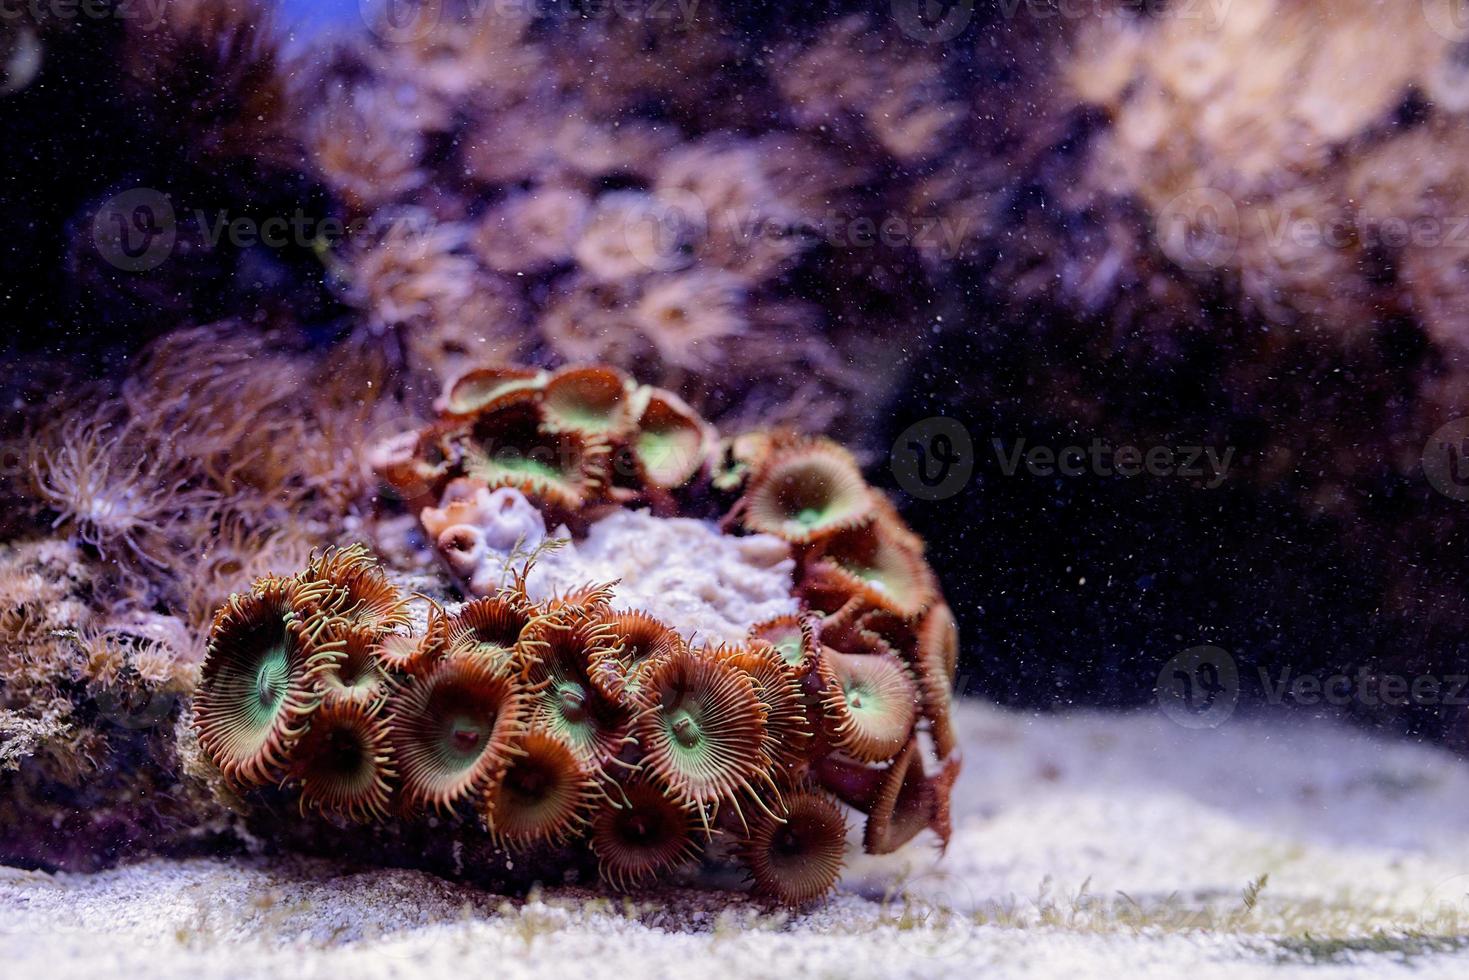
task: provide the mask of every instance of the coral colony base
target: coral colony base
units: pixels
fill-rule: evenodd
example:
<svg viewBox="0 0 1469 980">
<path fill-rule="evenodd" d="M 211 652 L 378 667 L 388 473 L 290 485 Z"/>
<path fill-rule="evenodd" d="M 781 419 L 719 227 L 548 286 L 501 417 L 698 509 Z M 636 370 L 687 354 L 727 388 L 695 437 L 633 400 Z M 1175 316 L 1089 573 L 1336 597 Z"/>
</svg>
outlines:
<svg viewBox="0 0 1469 980">
<path fill-rule="evenodd" d="M 839 446 L 824 440 L 771 433 L 723 441 L 676 397 L 599 366 L 549 373 L 500 368 L 471 371 L 446 389 L 435 424 L 375 449 L 373 462 L 404 497 L 425 501 L 420 520 L 446 566 L 474 597 L 454 612 L 431 600 L 422 627 L 415 629 L 409 603 L 363 546 L 329 550 L 292 577 L 266 576 L 227 602 L 214 620 L 192 718 L 203 754 L 232 790 L 293 793 L 302 819 L 428 826 L 428 834 L 454 835 L 481 823 L 497 846 L 553 871 L 591 857 L 604 881 L 618 887 L 645 885 L 697 860 L 742 865 L 759 893 L 793 905 L 819 898 L 833 888 L 843 863 L 847 805 L 865 815 L 864 846 L 869 853 L 891 853 L 928 828 L 947 843 L 950 793 L 960 762 L 948 715 L 958 636 L 917 540 Z M 544 535 L 548 516 L 582 541 L 574 545 Z"/>
</svg>

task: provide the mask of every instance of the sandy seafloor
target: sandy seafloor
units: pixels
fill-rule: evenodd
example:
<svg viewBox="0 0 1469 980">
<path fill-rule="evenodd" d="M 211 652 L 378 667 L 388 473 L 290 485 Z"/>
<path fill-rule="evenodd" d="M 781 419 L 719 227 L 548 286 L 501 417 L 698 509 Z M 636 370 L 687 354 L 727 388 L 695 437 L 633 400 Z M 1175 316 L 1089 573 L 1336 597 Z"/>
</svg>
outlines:
<svg viewBox="0 0 1469 980">
<path fill-rule="evenodd" d="M 150 862 L 93 875 L 54 875 L 0 868 L 0 973 L 12 977 L 565 977 L 841 977 L 1022 977 L 1469 976 L 1469 764 L 1442 750 L 1298 718 L 1232 719 L 1216 730 L 1185 731 L 1158 712 L 1029 716 L 972 703 L 959 708 L 967 762 L 956 796 L 956 833 L 945 858 L 919 843 L 886 859 L 854 858 L 837 896 L 819 908 L 791 916 L 727 892 L 689 888 L 606 899 L 587 889 L 556 887 L 513 901 L 421 873 L 309 860 Z"/>
</svg>

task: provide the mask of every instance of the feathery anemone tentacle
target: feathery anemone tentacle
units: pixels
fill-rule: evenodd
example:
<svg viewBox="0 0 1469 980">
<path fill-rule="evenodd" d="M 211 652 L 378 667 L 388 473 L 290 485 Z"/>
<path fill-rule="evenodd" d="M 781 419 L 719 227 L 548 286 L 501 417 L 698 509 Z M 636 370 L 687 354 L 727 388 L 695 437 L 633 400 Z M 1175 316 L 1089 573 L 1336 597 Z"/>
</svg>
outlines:
<svg viewBox="0 0 1469 980">
<path fill-rule="evenodd" d="M 759 623 L 751 627 L 748 634 L 751 639 L 767 642 L 778 652 L 786 664 L 793 668 L 802 677 L 815 667 L 815 655 L 818 648 L 817 639 L 809 617 L 795 614 L 789 614 Z"/>
<path fill-rule="evenodd" d="M 509 758 L 511 741 L 522 732 L 526 699 L 507 672 L 485 659 L 458 655 L 440 659 L 423 675 L 408 678 L 388 702 L 389 724 L 394 753 L 402 777 L 405 802 L 411 807 L 432 807 L 443 810 L 479 794 L 500 775 Z"/>
<path fill-rule="evenodd" d="M 566 742 L 546 731 L 533 729 L 516 740 L 515 751 L 503 776 L 487 793 L 484 809 L 487 825 L 497 839 L 508 846 L 525 846 L 539 842 L 556 843 L 581 833 L 587 824 L 601 794 L 597 786 L 596 777 Z"/>
<path fill-rule="evenodd" d="M 822 897 L 834 887 L 841 870 L 845 848 L 845 821 L 838 805 L 826 795 L 809 789 L 786 794 L 780 820 L 764 815 L 757 818 L 740 847 L 741 856 L 755 883 L 756 890 L 789 905 L 800 905 Z"/>
<path fill-rule="evenodd" d="M 324 703 L 352 702 L 368 706 L 379 704 L 387 695 L 388 679 L 379 663 L 377 652 L 381 644 L 378 633 L 336 621 L 329 627 L 326 636 L 329 641 L 340 641 L 341 657 L 320 677 Z"/>
<path fill-rule="evenodd" d="M 383 573 L 376 560 L 364 546 L 358 544 L 342 549 L 329 549 L 313 559 L 298 578 L 304 583 L 324 583 L 333 590 L 323 602 L 332 614 L 364 628 L 382 631 L 408 626 L 411 622 L 406 602 Z"/>
<path fill-rule="evenodd" d="M 637 779 L 616 789 L 614 805 L 602 808 L 593 819 L 590 830 L 590 846 L 598 860 L 600 877 L 619 888 L 632 888 L 697 857 L 698 849 L 695 843 L 693 815 L 682 805 L 667 796 L 654 784 L 644 779 Z"/>
<path fill-rule="evenodd" d="M 524 643 L 532 659 L 529 677 L 537 685 L 531 723 L 564 739 L 583 760 L 599 766 L 611 763 L 630 739 L 631 711 L 606 695 L 591 681 L 590 672 L 611 641 L 605 625 L 584 621 L 568 623 L 553 617 L 537 624 L 528 634 Z"/>
<path fill-rule="evenodd" d="M 250 593 L 234 595 L 215 617 L 194 708 L 194 721 L 204 753 L 228 778 L 249 786 L 276 781 L 286 765 L 290 750 L 305 732 L 309 718 L 322 702 L 321 678 L 341 659 L 341 643 L 322 643 L 320 618 L 302 621 L 301 613 L 308 590 L 291 580 L 265 579 Z"/>
<path fill-rule="evenodd" d="M 519 664 L 517 648 L 523 634 L 534 618 L 534 612 L 524 603 L 505 595 L 496 595 L 474 600 L 466 604 L 446 625 L 449 651 L 488 658 L 497 664 L 508 667 Z"/>
<path fill-rule="evenodd" d="M 592 654 L 590 678 L 606 696 L 630 705 L 648 671 L 659 661 L 675 654 L 685 647 L 683 639 L 670 627 L 645 612 L 607 612 L 597 618 L 606 628 L 609 642 Z"/>
<path fill-rule="evenodd" d="M 309 806 L 330 814 L 361 822 L 387 814 L 394 776 L 387 730 L 376 710 L 360 702 L 340 701 L 325 705 L 312 716 L 309 729 L 296 746 L 289 779 L 301 784 L 300 805 L 303 811 Z"/>
<path fill-rule="evenodd" d="M 643 765 L 680 800 L 703 809 L 728 801 L 738 808 L 741 795 L 764 807 L 750 782 L 768 780 L 761 751 L 766 734 L 766 711 L 749 676 L 711 652 L 684 649 L 653 665 L 639 689 L 637 703 L 640 708 L 634 731 L 645 756 Z"/>
<path fill-rule="evenodd" d="M 933 575 L 919 552 L 911 548 L 885 521 L 879 520 L 867 526 L 836 534 L 823 543 L 819 556 L 812 564 L 813 577 L 818 583 L 824 580 L 835 583 L 845 592 L 859 597 L 868 605 L 910 619 L 922 613 L 939 596 Z"/>
<path fill-rule="evenodd" d="M 912 730 L 917 716 L 917 688 L 903 663 L 894 657 L 846 654 L 825 650 L 818 670 L 825 686 L 823 703 L 835 746 L 858 760 L 874 762 L 891 758 L 902 749 Z"/>
<path fill-rule="evenodd" d="M 717 652 L 721 659 L 740 670 L 751 680 L 757 697 L 766 709 L 765 732 L 762 749 L 766 765 L 782 773 L 790 773 L 805 763 L 812 744 L 813 733 L 809 724 L 805 701 L 796 669 L 785 661 L 775 647 L 757 640 L 752 646 L 722 648 Z"/>
</svg>

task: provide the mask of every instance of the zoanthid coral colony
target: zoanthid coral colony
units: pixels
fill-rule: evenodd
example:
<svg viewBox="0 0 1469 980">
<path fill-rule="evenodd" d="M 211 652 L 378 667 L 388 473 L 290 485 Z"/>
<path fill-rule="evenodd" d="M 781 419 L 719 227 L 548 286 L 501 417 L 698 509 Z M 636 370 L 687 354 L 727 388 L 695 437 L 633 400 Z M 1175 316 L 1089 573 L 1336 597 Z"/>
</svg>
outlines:
<svg viewBox="0 0 1469 980">
<path fill-rule="evenodd" d="M 280 784 L 296 794 L 300 809 L 337 820 L 403 824 L 435 817 L 444 832 L 487 832 L 502 848 L 547 862 L 546 873 L 581 854 L 612 886 L 642 886 L 700 860 L 740 862 L 760 893 L 792 905 L 819 898 L 835 885 L 843 862 L 848 806 L 865 816 L 865 849 L 887 854 L 927 829 L 948 842 L 950 793 L 960 762 L 948 714 L 958 635 L 917 540 L 839 446 L 821 439 L 769 432 L 725 440 L 675 397 L 601 366 L 547 371 L 476 370 L 447 386 L 436 421 L 411 438 L 379 447 L 373 462 L 401 493 L 422 502 L 421 521 L 447 566 L 475 597 L 456 609 L 429 600 L 419 628 L 410 628 L 409 606 L 364 546 L 328 551 L 291 577 L 266 576 L 225 604 L 215 619 L 193 713 L 203 754 L 238 791 Z M 704 630 L 627 605 L 615 580 L 535 590 L 536 562 L 557 557 L 542 524 L 545 515 L 579 531 L 630 507 L 652 509 L 648 520 L 695 521 L 721 539 L 756 540 L 764 574 L 787 584 L 781 614 L 733 628 L 736 611 Z M 663 564 L 709 562 L 708 554 L 668 555 Z M 498 562 L 500 578 L 480 574 Z"/>
</svg>

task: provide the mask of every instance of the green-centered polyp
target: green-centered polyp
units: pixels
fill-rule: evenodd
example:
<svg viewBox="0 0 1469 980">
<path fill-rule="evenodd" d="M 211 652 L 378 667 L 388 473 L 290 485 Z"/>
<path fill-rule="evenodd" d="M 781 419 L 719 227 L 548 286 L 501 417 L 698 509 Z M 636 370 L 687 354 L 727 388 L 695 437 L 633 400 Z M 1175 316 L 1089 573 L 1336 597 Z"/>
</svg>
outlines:
<svg viewBox="0 0 1469 980">
<path fill-rule="evenodd" d="M 653 665 L 638 692 L 639 715 L 636 727 L 636 738 L 645 754 L 645 766 L 680 800 L 700 807 L 722 801 L 736 802 L 740 795 L 755 796 L 750 781 L 765 779 L 762 750 L 766 734 L 765 709 L 757 697 L 752 680 L 732 664 L 719 660 L 712 651 L 683 650 Z"/>
<path fill-rule="evenodd" d="M 283 770 L 291 749 L 306 729 L 310 716 L 321 703 L 320 677 L 341 658 L 339 644 L 315 642 L 311 637 L 318 632 L 300 618 L 300 587 L 292 581 L 267 579 L 256 592 L 233 595 L 216 617 L 195 700 L 194 719 L 202 749 L 227 777 L 249 786 L 277 781 Z"/>
<path fill-rule="evenodd" d="M 605 478 L 609 452 L 607 443 L 575 431 L 552 431 L 541 426 L 539 409 L 532 403 L 519 403 L 477 421 L 471 428 L 465 452 L 468 475 L 483 481 L 491 488 L 512 487 L 555 506 L 571 509 L 579 507 L 588 493 Z"/>
<path fill-rule="evenodd" d="M 871 492 L 852 458 L 845 450 L 824 441 L 814 441 L 775 453 L 754 479 L 745 499 L 745 523 L 751 530 L 772 534 L 798 544 L 804 544 L 859 525 L 872 516 Z"/>
<path fill-rule="evenodd" d="M 512 740 L 521 733 L 523 722 L 523 698 L 508 672 L 485 659 L 455 655 L 440 660 L 422 676 L 409 678 L 391 700 L 389 723 L 394 753 L 401 774 L 405 801 L 411 806 L 432 806 L 443 810 L 480 794 L 504 769 Z"/>
<path fill-rule="evenodd" d="M 918 690 L 905 666 L 895 657 L 845 654 L 825 649 L 822 656 L 821 675 L 826 686 L 825 703 L 837 747 L 855 759 L 871 762 L 892 758 L 902 749 L 914 727 L 918 708 Z"/>
</svg>

